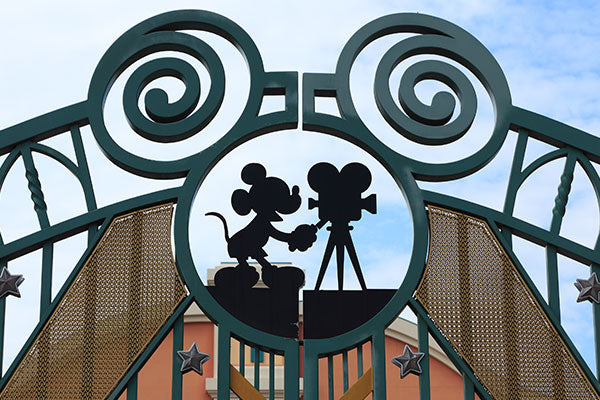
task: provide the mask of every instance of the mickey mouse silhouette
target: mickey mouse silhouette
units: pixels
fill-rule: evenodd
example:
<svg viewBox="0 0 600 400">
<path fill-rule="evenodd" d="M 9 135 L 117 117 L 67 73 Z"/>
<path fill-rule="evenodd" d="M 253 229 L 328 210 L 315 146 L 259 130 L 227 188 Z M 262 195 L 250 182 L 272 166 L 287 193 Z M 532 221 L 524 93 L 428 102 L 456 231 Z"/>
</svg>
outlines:
<svg viewBox="0 0 600 400">
<path fill-rule="evenodd" d="M 223 223 L 225 236 L 230 257 L 237 259 L 238 265 L 233 268 L 224 268 L 218 271 L 215 277 L 215 285 L 221 287 L 229 285 L 235 285 L 250 288 L 258 281 L 258 274 L 255 269 L 248 264 L 248 258 L 253 258 L 261 265 L 263 282 L 270 287 L 282 285 L 290 285 L 298 289 L 304 284 L 304 273 L 298 268 L 287 267 L 278 269 L 266 260 L 267 254 L 263 248 L 270 238 L 288 243 L 290 251 L 298 250 L 305 251 L 316 241 L 316 226 L 303 224 L 290 233 L 283 232 L 275 228 L 272 223 L 283 220 L 279 214 L 292 214 L 300 208 L 301 202 L 298 186 L 293 185 L 291 193 L 288 185 L 280 178 L 266 176 L 266 169 L 260 164 L 252 163 L 247 165 L 242 169 L 241 176 L 243 182 L 251 186 L 250 190 L 238 189 L 233 192 L 231 200 L 232 205 L 237 214 L 244 216 L 253 211 L 257 214 L 248 225 L 230 237 L 226 220 L 220 213 L 210 212 L 205 215 L 218 217 Z"/>
</svg>

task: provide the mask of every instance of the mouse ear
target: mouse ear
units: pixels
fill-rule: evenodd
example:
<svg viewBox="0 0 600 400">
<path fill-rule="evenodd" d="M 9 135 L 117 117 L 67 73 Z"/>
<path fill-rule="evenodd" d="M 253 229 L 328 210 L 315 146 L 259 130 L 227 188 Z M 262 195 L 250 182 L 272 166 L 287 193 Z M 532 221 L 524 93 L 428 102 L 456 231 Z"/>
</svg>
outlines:
<svg viewBox="0 0 600 400">
<path fill-rule="evenodd" d="M 242 189 L 238 189 L 233 192 L 231 200 L 232 206 L 236 213 L 243 216 L 249 214 L 251 210 L 250 198 L 249 193 Z"/>
<path fill-rule="evenodd" d="M 241 175 L 242 179 L 246 184 L 253 185 L 265 179 L 266 177 L 266 169 L 260 164 L 256 163 L 252 163 L 245 166 L 242 170 Z"/>
</svg>

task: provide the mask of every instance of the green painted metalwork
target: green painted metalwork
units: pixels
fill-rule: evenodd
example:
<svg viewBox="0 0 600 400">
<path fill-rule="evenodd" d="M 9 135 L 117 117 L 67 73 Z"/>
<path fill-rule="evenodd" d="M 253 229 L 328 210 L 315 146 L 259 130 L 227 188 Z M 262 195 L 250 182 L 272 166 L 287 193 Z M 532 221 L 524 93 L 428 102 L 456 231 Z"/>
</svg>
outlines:
<svg viewBox="0 0 600 400">
<path fill-rule="evenodd" d="M 239 371 L 242 376 L 245 376 L 245 345 L 242 340 L 239 343 Z"/>
<path fill-rule="evenodd" d="M 595 351 L 596 371 L 596 377 L 600 377 L 600 345 L 597 344 L 600 343 L 600 305 L 594 303 L 593 308 L 593 312 L 594 334 Z M 596 274 L 600 273 L 600 267 L 596 264 L 592 264 L 591 271 L 596 273 Z"/>
<path fill-rule="evenodd" d="M 137 373 L 135 376 L 131 378 L 127 386 L 127 400 L 137 400 L 137 394 L 138 384 Z"/>
<path fill-rule="evenodd" d="M 419 400 L 429 400 L 431 396 L 430 393 L 430 379 L 429 356 L 429 337 L 426 322 L 420 318 L 417 320 L 418 336 L 418 351 L 425 354 L 420 363 L 422 373 L 419 378 Z"/>
<path fill-rule="evenodd" d="M 463 394 L 464 400 L 474 400 L 475 398 L 475 394 L 473 384 L 467 377 L 463 377 Z"/>
<path fill-rule="evenodd" d="M 275 354 L 273 353 L 269 353 L 269 400 L 274 400 L 275 394 Z"/>
<path fill-rule="evenodd" d="M 258 390 L 260 390 L 260 362 L 259 349 L 255 347 L 253 350 L 254 356 L 254 387 Z"/>
<path fill-rule="evenodd" d="M 349 385 L 348 382 L 348 352 L 344 351 L 342 354 L 343 381 L 343 391 L 345 394 L 348 390 Z"/>
<path fill-rule="evenodd" d="M 162 14 L 138 24 L 121 36 L 105 53 L 92 76 L 87 99 L 0 131 L 0 155 L 7 155 L 0 168 L 0 187 L 19 158 L 23 159 L 29 189 L 40 230 L 7 243 L 0 238 L 0 267 L 33 251 L 42 249 L 42 278 L 39 322 L 0 382 L 0 388 L 5 386 L 113 217 L 163 202 L 177 202 L 174 230 L 176 265 L 190 293 L 107 398 L 116 400 L 127 387 L 127 399 L 136 398 L 137 373 L 167 334 L 173 330 L 172 399 L 182 397 L 182 380 L 176 351 L 183 347 L 183 312 L 194 301 L 218 326 L 218 398 L 229 398 L 230 346 L 232 337 L 240 341 L 240 370 L 243 375 L 246 344 L 255 351 L 254 386 L 259 389 L 260 371 L 257 354 L 259 350 L 269 351 L 269 396 L 273 399 L 275 354 L 283 357 L 285 399 L 299 399 L 300 347 L 304 356 L 304 399 L 317 400 L 319 383 L 318 364 L 320 358 L 328 358 L 329 394 L 333 396 L 333 356 L 343 355 L 343 390 L 348 390 L 348 351 L 357 348 L 358 377 L 363 376 L 363 344 L 371 344 L 374 390 L 373 399 L 386 399 L 385 329 L 407 305 L 418 317 L 419 349 L 428 355 L 428 334 L 432 335 L 464 377 L 464 399 L 491 398 L 467 363 L 461 359 L 413 296 L 423 273 L 428 250 L 429 232 L 426 204 L 439 205 L 485 219 L 498 236 L 540 306 L 564 340 L 597 392 L 600 386 L 561 325 L 558 271 L 558 255 L 573 259 L 600 273 L 600 234 L 591 248 L 560 235 L 575 168 L 580 166 L 591 183 L 600 204 L 600 179 L 592 163 L 600 163 L 600 138 L 513 105 L 509 88 L 500 66 L 485 47 L 465 31 L 447 21 L 420 14 L 394 14 L 370 22 L 352 36 L 340 54 L 334 73 L 305 73 L 302 78 L 303 103 L 298 105 L 298 72 L 265 72 L 259 50 L 244 30 L 223 16 L 204 11 L 186 10 Z M 262 134 L 298 127 L 300 106 L 302 129 L 333 135 L 357 145 L 377 159 L 392 176 L 405 196 L 413 221 L 413 249 L 406 277 L 389 303 L 366 324 L 333 338 L 297 340 L 261 332 L 234 318 L 211 296 L 196 271 L 190 249 L 189 219 L 195 196 L 211 168 L 236 147 Z M 196 110 L 202 83 L 189 62 L 169 56 L 152 60 L 139 65 L 124 85 L 123 102 L 126 118 L 135 133 L 158 143 L 178 142 L 201 132 L 217 115 L 224 97 L 225 75 L 222 63 L 215 51 L 201 39 L 184 32 L 191 30 L 210 32 L 232 42 L 246 60 L 250 75 L 249 99 L 237 121 L 214 144 L 193 155 L 170 161 L 150 160 L 134 154 L 118 145 L 104 122 L 104 103 L 116 79 L 129 67 L 149 54 L 176 50 L 201 62 L 210 73 L 211 85 L 205 102 Z M 388 49 L 377 66 L 374 88 L 375 102 L 384 119 L 396 132 L 417 143 L 436 146 L 456 141 L 469 131 L 479 106 L 473 84 L 461 69 L 439 59 L 419 61 L 408 68 L 400 80 L 399 107 L 389 88 L 389 77 L 399 63 L 413 56 L 442 56 L 469 71 L 486 90 L 494 110 L 494 124 L 489 140 L 478 150 L 460 160 L 438 164 L 415 160 L 389 147 L 365 125 L 355 107 L 350 87 L 350 72 L 360 52 L 376 39 L 396 33 L 412 34 Z M 105 155 L 119 167 L 134 174 L 155 179 L 185 178 L 183 185 L 98 208 L 80 128 L 88 125 Z M 468 176 L 491 162 L 509 135 L 517 136 L 503 209 L 499 211 L 461 199 L 418 188 L 418 181 L 449 181 Z M 53 159 L 73 174 L 83 189 L 87 212 L 60 223 L 50 224 L 47 207 L 32 152 Z M 566 162 L 557 190 L 550 229 L 542 228 L 514 216 L 515 202 L 521 186 L 538 169 L 558 159 Z M 52 302 L 51 284 L 54 244 L 87 230 L 89 246 Z M 512 235 L 545 247 L 548 282 L 548 303 L 543 298 L 512 251 Z M 166 76 L 182 80 L 186 90 L 179 100 L 170 104 L 164 90 L 152 89 L 144 96 L 145 112 L 138 108 L 141 90 L 151 81 Z M 422 104 L 415 95 L 415 85 L 425 79 L 446 83 L 461 103 L 455 119 L 456 97 L 442 91 L 434 96 L 431 105 Z M 75 150 L 76 162 L 40 141 L 54 136 L 68 134 Z M 525 154 L 530 137 L 556 148 L 524 166 Z M 258 115 L 264 97 L 272 94 L 285 96 L 285 110 Z M 315 111 L 315 99 L 321 97 L 335 98 L 340 117 Z M 600 375 L 600 305 L 593 305 L 596 353 L 596 377 Z M 420 399 L 431 397 L 428 356 L 421 365 Z M 4 342 L 5 301 L 0 299 L 0 361 Z M 93 307 L 93 288 L 89 288 L 90 307 Z"/>
<path fill-rule="evenodd" d="M 217 374 L 218 377 L 217 398 L 225 398 L 229 397 L 230 389 L 230 351 L 224 351 L 219 357 L 218 361 Z M 218 348 L 223 349 L 228 349 L 231 339 L 231 332 L 227 330 L 224 326 L 219 326 L 218 337 Z"/>
<path fill-rule="evenodd" d="M 334 375 L 333 360 L 333 356 L 329 355 L 327 359 L 328 371 L 328 396 L 329 400 L 333 400 L 334 398 Z"/>
<path fill-rule="evenodd" d="M 462 358 L 456 353 L 456 352 L 452 351 L 447 353 L 448 356 L 453 363 L 462 373 L 464 378 L 469 380 L 480 398 L 491 400 L 490 396 L 482 385 L 475 377 L 473 373 Z M 439 344 L 445 349 L 451 347 L 448 341 L 433 323 L 427 315 L 427 313 L 420 303 L 413 299 L 409 300 L 409 306 L 417 316 L 421 318 L 426 323 L 430 333 Z"/>
<path fill-rule="evenodd" d="M 183 330 L 184 326 L 183 315 L 179 315 L 173 326 L 173 335 L 172 358 L 171 393 L 172 400 L 182 400 L 182 387 L 183 379 L 181 371 L 181 359 L 177 352 L 183 350 L 183 338 L 184 332 Z"/>
<path fill-rule="evenodd" d="M 363 361 L 363 354 L 362 343 L 357 346 L 357 376 L 360 380 L 364 372 Z"/>
<path fill-rule="evenodd" d="M 145 351 L 139 356 L 130 369 L 113 391 L 110 396 L 107 397 L 107 400 L 113 400 L 118 399 L 121 394 L 126 388 L 128 382 L 144 365 L 163 340 L 173 328 L 178 318 L 180 318 L 191 304 L 193 300 L 191 296 L 189 296 L 182 301 L 173 314 L 157 334 L 147 347 Z"/>
</svg>

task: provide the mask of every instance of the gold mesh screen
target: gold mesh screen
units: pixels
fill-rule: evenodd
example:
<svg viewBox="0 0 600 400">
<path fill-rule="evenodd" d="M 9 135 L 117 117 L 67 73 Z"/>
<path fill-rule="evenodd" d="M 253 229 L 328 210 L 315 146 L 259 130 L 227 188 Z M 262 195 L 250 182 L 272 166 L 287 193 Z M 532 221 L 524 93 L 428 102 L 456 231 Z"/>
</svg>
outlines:
<svg viewBox="0 0 600 400">
<path fill-rule="evenodd" d="M 431 237 L 430 250 L 424 275 L 415 296 L 428 312 L 431 318 L 456 351 L 470 366 L 478 379 L 494 399 L 514 400 L 519 399 L 595 399 L 599 398 L 566 345 L 536 300 L 486 222 L 460 213 L 430 206 L 429 211 Z"/>
<path fill-rule="evenodd" d="M 133 362 L 138 357 L 185 296 L 186 292 L 173 262 L 170 234 L 173 205 L 169 204 L 138 211 L 115 219 L 111 224 L 73 282 L 0 395 L 0 399 L 61 399 L 105 399 Z"/>
</svg>

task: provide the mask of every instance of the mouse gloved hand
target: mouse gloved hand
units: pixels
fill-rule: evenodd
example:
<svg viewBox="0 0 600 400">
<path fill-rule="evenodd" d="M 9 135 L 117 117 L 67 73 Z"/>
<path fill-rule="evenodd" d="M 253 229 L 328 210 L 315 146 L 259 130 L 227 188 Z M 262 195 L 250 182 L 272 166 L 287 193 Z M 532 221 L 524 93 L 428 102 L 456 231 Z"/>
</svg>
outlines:
<svg viewBox="0 0 600 400">
<path fill-rule="evenodd" d="M 296 250 L 305 251 L 313 245 L 316 240 L 316 236 L 317 228 L 315 225 L 301 224 L 295 230 L 291 232 L 291 236 L 288 242 L 289 246 L 288 247 L 291 252 Z"/>
</svg>

